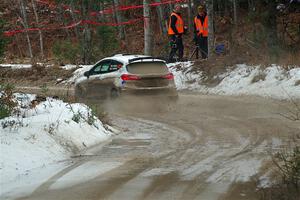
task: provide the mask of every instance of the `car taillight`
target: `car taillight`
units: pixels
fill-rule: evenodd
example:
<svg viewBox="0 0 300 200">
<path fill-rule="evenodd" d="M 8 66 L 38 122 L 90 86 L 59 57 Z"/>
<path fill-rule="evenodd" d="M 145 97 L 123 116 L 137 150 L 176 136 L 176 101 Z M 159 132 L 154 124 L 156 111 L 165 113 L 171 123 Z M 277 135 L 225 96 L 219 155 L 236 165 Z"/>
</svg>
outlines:
<svg viewBox="0 0 300 200">
<path fill-rule="evenodd" d="M 126 81 L 129 80 L 140 80 L 141 78 L 135 75 L 123 74 L 122 76 L 121 74 L 121 79 Z"/>
<path fill-rule="evenodd" d="M 169 80 L 173 80 L 174 79 L 174 75 L 171 73 L 168 74 L 162 77 Z"/>
</svg>

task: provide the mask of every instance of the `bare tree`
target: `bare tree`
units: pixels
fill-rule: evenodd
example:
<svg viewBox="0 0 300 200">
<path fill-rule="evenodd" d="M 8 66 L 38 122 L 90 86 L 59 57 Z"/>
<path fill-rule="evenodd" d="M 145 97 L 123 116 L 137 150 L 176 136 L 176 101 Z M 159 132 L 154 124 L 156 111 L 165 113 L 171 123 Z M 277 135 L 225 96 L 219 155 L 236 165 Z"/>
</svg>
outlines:
<svg viewBox="0 0 300 200">
<path fill-rule="evenodd" d="M 167 32 L 167 31 L 164 21 L 164 13 L 161 5 L 157 6 L 158 22 L 159 20 L 159 22 L 162 34 L 166 34 Z M 155 2 L 160 3 L 161 3 L 161 0 L 155 0 Z"/>
<path fill-rule="evenodd" d="M 252 0 L 248 0 L 248 8 L 249 12 L 252 12 L 254 8 L 254 1 Z"/>
<path fill-rule="evenodd" d="M 152 53 L 152 35 L 151 31 L 150 16 L 150 10 L 149 1 L 147 0 L 143 0 L 144 12 L 143 11 L 144 15 L 144 54 L 147 55 L 151 55 Z"/>
<path fill-rule="evenodd" d="M 26 37 L 27 41 L 29 54 L 30 58 L 33 58 L 32 47 L 31 48 L 31 43 L 28 32 L 28 26 L 27 17 L 25 5 L 24 0 L 19 0 L 20 6 L 20 10 L 22 18 L 22 21 L 21 22 L 25 29 L 26 29 L 25 34 L 26 32 Z"/>
<path fill-rule="evenodd" d="M 233 8 L 234 20 L 234 24 L 237 25 L 237 0 L 233 0 Z"/>
<path fill-rule="evenodd" d="M 192 4 L 191 0 L 188 0 L 188 29 L 191 30 L 192 30 L 192 28 L 193 22 L 192 24 L 193 20 L 193 17 Z"/>
<path fill-rule="evenodd" d="M 73 0 L 71 0 L 70 3 L 70 9 L 71 7 L 70 11 L 71 17 L 73 21 L 74 22 L 78 22 L 78 19 L 76 15 L 74 14 L 75 8 Z M 80 38 L 80 34 L 79 29 L 76 25 L 75 29 L 75 33 L 77 38 L 79 39 Z"/>
<path fill-rule="evenodd" d="M 208 19 L 208 29 L 209 33 L 208 38 L 208 57 L 210 57 L 211 56 L 214 49 L 214 22 L 213 7 L 213 0 L 207 0 L 206 3 Z"/>
<path fill-rule="evenodd" d="M 89 25 L 85 23 L 84 26 L 83 32 L 82 37 L 83 35 L 82 42 L 82 49 L 83 53 L 82 57 L 84 64 L 90 64 L 91 60 L 91 43 L 92 39 L 91 32 Z M 82 16 L 84 20 L 88 20 L 88 13 L 90 6 L 89 8 L 90 2 L 90 0 L 83 0 L 82 3 Z"/>
<path fill-rule="evenodd" d="M 125 38 L 125 30 L 123 25 L 119 26 L 118 25 L 119 36 L 121 40 L 124 40 Z M 122 15 L 121 14 L 118 10 L 116 11 L 115 12 L 117 23 L 119 23 L 123 21 L 122 19 Z M 119 5 L 119 0 L 113 0 L 115 8 L 116 6 L 116 9 Z"/>
<path fill-rule="evenodd" d="M 59 22 L 63 22 L 64 27 L 65 26 L 65 22 L 63 14 L 64 11 L 61 4 L 58 4 L 57 6 L 58 12 L 57 16 L 56 14 L 57 19 Z M 68 30 L 69 29 L 64 29 L 65 32 L 68 38 L 70 38 L 70 34 Z"/>
<path fill-rule="evenodd" d="M 41 57 L 44 58 L 44 54 L 43 43 L 42 31 L 40 30 L 38 30 L 39 36 L 40 45 L 40 49 Z M 38 27 L 39 27 L 39 19 L 37 11 L 36 5 L 34 0 L 31 0 L 32 5 L 35 17 L 36 22 Z"/>
</svg>

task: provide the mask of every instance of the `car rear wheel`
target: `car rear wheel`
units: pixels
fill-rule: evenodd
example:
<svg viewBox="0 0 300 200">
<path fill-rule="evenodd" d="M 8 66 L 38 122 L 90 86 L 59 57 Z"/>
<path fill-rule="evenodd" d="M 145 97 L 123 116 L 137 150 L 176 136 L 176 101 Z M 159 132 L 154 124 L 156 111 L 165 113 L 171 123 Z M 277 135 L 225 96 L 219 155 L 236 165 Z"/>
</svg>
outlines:
<svg viewBox="0 0 300 200">
<path fill-rule="evenodd" d="M 111 92 L 110 96 L 112 100 L 113 100 L 119 97 L 120 95 L 118 90 L 116 89 L 112 89 Z"/>
</svg>

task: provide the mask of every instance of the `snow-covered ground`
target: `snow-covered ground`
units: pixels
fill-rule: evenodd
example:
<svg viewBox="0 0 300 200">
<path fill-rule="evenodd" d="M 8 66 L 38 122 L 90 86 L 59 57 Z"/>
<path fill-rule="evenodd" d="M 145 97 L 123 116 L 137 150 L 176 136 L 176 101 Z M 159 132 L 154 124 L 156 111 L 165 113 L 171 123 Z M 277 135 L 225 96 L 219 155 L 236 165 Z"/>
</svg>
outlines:
<svg viewBox="0 0 300 200">
<path fill-rule="evenodd" d="M 3 68 L 20 69 L 24 69 L 33 67 L 32 66 L 32 64 L 0 64 L 0 69 L 1 67 Z M 71 64 L 67 64 L 59 67 L 66 70 L 71 70 L 77 68 L 84 68 L 86 66 L 90 66 L 88 65 L 77 65 Z M 39 63 L 35 63 L 38 65 L 48 67 L 54 66 L 54 64 L 49 64 Z"/>
<path fill-rule="evenodd" d="M 4 68 L 19 69 L 26 68 L 30 68 L 33 66 L 30 64 L 0 64 L 0 68 Z"/>
<path fill-rule="evenodd" d="M 70 104 L 50 98 L 36 106 L 29 106 L 35 97 L 34 95 L 16 94 L 16 100 L 18 101 L 20 112 L 10 117 L 0 120 L 0 151 L 1 155 L 0 162 L 0 195 L 14 188 L 18 189 L 18 185 L 22 178 L 22 187 L 24 187 L 24 182 L 28 181 L 28 187 L 33 189 L 32 184 L 37 186 L 41 181 L 35 181 L 33 174 L 39 179 L 47 179 L 53 175 L 58 169 L 68 166 L 68 161 L 64 162 L 56 162 L 67 160 L 72 155 L 107 139 L 112 133 L 112 128 L 106 126 L 98 119 L 91 115 L 91 111 L 86 105 L 80 104 Z M 225 73 L 216 75 L 214 78 L 220 80 L 219 84 L 213 87 L 209 87 L 204 84 L 206 77 L 200 72 L 193 71 L 193 62 L 182 63 L 168 64 L 168 67 L 175 76 L 175 82 L 178 90 L 190 90 L 210 94 L 235 95 L 257 95 L 261 96 L 281 99 L 296 98 L 300 99 L 300 68 L 293 68 L 286 70 L 281 67 L 274 65 L 264 68 L 257 66 L 238 65 Z M 222 181 L 221 176 L 226 173 L 231 177 L 235 178 L 234 174 L 238 174 L 238 181 L 248 181 L 251 176 L 257 173 L 262 161 L 257 159 L 242 160 L 224 165 L 224 168 L 216 171 L 206 180 L 209 182 Z M 221 155 L 217 154 L 215 156 L 211 156 L 197 163 L 189 169 L 183 170 L 182 174 L 187 180 L 202 173 L 206 170 L 212 169 L 213 159 Z M 106 163 L 96 163 L 99 168 L 88 172 L 79 181 L 85 181 L 90 179 L 96 174 L 103 173 L 113 168 L 122 164 L 118 162 L 110 162 Z M 82 66 L 74 72 L 74 76 L 63 83 L 69 84 L 74 83 L 77 78 L 81 76 L 93 66 L 89 65 L 87 66 Z M 76 184 L 77 182 L 72 183 L 68 180 L 79 173 L 71 173 L 64 179 L 59 180 L 52 188 L 53 189 L 67 185 Z M 160 173 L 168 173 L 173 169 L 154 169 L 144 174 L 146 176 L 151 176 Z M 78 168 L 79 172 L 84 171 L 85 167 L 96 164 L 92 162 L 84 165 Z M 79 66 L 72 65 L 66 65 L 64 69 L 69 70 Z M 25 67 L 21 67 L 9 67 L 17 69 Z"/>
<path fill-rule="evenodd" d="M 206 77 L 201 73 L 192 70 L 193 66 L 193 62 L 187 62 L 183 63 L 168 64 L 169 68 L 175 77 L 175 83 L 178 90 L 183 90 L 185 89 L 199 92 L 209 94 L 236 95 L 255 95 L 279 99 L 300 98 L 300 68 L 291 68 L 290 70 L 286 70 L 281 67 L 276 65 L 272 65 L 264 69 L 259 66 L 238 65 L 232 70 L 227 71 L 226 73 L 220 74 L 214 77 L 216 80 L 221 80 L 219 84 L 213 87 L 209 87 L 204 84 Z M 181 68 L 177 68 L 179 64 Z"/>
<path fill-rule="evenodd" d="M 175 83 L 178 90 L 188 90 L 208 94 L 231 95 L 255 95 L 279 99 L 300 98 L 300 67 L 294 67 L 288 70 L 276 65 L 272 65 L 266 68 L 259 66 L 251 66 L 243 64 L 237 65 L 226 72 L 215 76 L 214 79 L 221 80 L 219 84 L 213 87 L 209 87 L 204 83 L 207 78 L 202 72 L 197 72 L 193 71 L 194 62 L 182 62 L 178 63 L 171 63 L 167 65 L 175 77 Z M 74 83 L 77 78 L 83 75 L 84 72 L 89 70 L 93 66 L 89 65 L 83 65 L 78 69 L 76 70 L 71 78 L 63 83 Z"/>
<path fill-rule="evenodd" d="M 0 185 L 1 191 L 16 180 L 21 176 L 28 174 L 32 170 L 50 165 L 55 162 L 65 160 L 75 153 L 81 151 L 98 143 L 108 139 L 113 132 L 111 127 L 105 125 L 96 117 L 92 113 L 90 108 L 83 104 L 72 104 L 66 103 L 60 100 L 49 98 L 35 106 L 30 102 L 35 99 L 35 95 L 19 94 L 15 94 L 19 107 L 19 112 L 10 117 L 5 118 L 0 120 L 0 137 L 1 141 L 0 148 L 1 152 L 0 165 Z"/>
<path fill-rule="evenodd" d="M 219 84 L 213 87 L 209 87 L 204 83 L 207 78 L 201 71 L 197 72 L 193 71 L 194 62 L 181 62 L 179 63 L 171 63 L 167 65 L 175 77 L 175 83 L 178 90 L 190 90 L 207 94 L 232 95 L 255 95 L 279 99 L 300 98 L 300 66 L 292 67 L 288 70 L 285 69 L 277 65 L 270 65 L 269 67 L 251 66 L 244 64 L 239 64 L 234 67 L 232 67 L 226 72 L 215 76 L 214 79 L 221 80 Z M 67 70 L 78 68 L 74 72 L 72 77 L 61 83 L 68 84 L 73 84 L 78 77 L 83 76 L 83 72 L 90 70 L 93 65 L 78 65 L 69 64 L 60 67 Z M 31 64 L 0 64 L 0 67 L 9 67 L 13 69 L 26 68 L 30 68 Z"/>
</svg>

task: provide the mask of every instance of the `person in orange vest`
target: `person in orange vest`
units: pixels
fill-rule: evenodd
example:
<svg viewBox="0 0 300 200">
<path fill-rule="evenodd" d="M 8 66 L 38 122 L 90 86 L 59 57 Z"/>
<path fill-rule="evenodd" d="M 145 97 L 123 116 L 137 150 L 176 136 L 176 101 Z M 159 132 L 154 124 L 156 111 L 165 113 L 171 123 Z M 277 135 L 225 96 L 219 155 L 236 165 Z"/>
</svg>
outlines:
<svg viewBox="0 0 300 200">
<path fill-rule="evenodd" d="M 181 6 L 180 4 L 176 4 L 172 13 L 171 14 L 169 21 L 168 30 L 168 34 L 170 38 L 171 50 L 169 55 L 168 62 L 174 62 L 174 57 L 178 49 L 178 59 L 182 61 L 184 48 L 182 38 L 182 36 L 187 28 L 184 26 L 184 22 L 181 15 Z"/>
<path fill-rule="evenodd" d="M 198 8 L 198 14 L 194 19 L 194 40 L 201 53 L 202 57 L 202 59 L 206 59 L 208 56 L 208 18 L 205 7 L 202 5 L 201 4 Z"/>
</svg>

